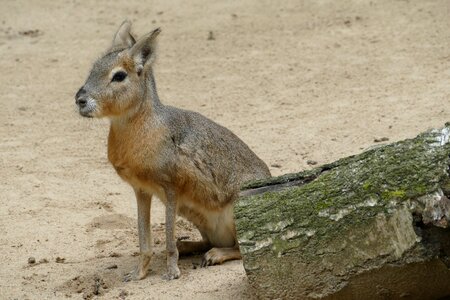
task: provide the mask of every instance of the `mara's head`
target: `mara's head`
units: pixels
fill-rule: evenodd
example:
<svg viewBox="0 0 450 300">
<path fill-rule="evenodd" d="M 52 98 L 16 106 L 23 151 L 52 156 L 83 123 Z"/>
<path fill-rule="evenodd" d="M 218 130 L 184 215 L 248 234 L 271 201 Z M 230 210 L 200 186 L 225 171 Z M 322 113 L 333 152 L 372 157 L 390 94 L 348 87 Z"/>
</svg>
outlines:
<svg viewBox="0 0 450 300">
<path fill-rule="evenodd" d="M 155 58 L 156 38 L 160 32 L 159 28 L 147 34 L 136 42 L 135 38 L 130 34 L 131 22 L 125 21 L 120 27 L 114 37 L 112 46 L 105 55 L 95 62 L 89 75 L 85 83 L 76 94 L 75 98 L 80 114 L 86 117 L 111 117 L 123 115 L 142 101 L 146 90 L 146 74 L 151 71 L 151 66 Z"/>
</svg>

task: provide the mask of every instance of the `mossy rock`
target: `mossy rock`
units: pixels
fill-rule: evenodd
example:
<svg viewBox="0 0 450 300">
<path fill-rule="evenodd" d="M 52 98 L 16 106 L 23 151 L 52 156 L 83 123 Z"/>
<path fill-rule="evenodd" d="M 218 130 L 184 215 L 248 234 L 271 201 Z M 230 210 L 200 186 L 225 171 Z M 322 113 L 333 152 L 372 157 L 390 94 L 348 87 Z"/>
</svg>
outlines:
<svg viewBox="0 0 450 300">
<path fill-rule="evenodd" d="M 376 299 L 407 297 L 418 299 L 443 297 L 450 294 L 450 229 L 450 202 L 447 197 L 450 187 L 449 169 L 450 161 L 449 126 L 442 129 L 428 131 L 415 138 L 375 148 L 353 156 L 310 170 L 245 184 L 235 208 L 236 222 L 239 243 L 249 281 L 257 290 L 260 297 L 269 298 L 314 299 L 318 298 L 347 299 Z M 402 279 L 396 284 L 385 280 L 400 270 L 404 270 Z M 427 291 L 426 284 L 435 287 Z M 378 278 L 376 282 L 370 278 Z"/>
</svg>

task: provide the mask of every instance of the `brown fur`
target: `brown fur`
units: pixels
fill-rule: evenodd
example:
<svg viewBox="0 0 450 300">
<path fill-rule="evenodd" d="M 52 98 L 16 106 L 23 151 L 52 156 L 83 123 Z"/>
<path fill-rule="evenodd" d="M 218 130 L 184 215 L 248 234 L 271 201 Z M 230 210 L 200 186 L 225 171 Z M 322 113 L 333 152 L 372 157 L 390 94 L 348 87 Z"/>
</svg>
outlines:
<svg viewBox="0 0 450 300">
<path fill-rule="evenodd" d="M 77 94 L 76 101 L 83 116 L 90 117 L 109 117 L 111 121 L 108 143 L 108 158 L 120 177 L 135 189 L 138 206 L 138 226 L 141 255 L 136 269 L 126 279 L 143 279 L 147 274 L 152 252 L 151 248 L 150 209 L 153 195 L 161 199 L 166 206 L 167 279 L 179 278 L 180 273 L 177 265 L 179 250 L 182 254 L 209 250 L 204 257 L 203 265 L 219 264 L 227 260 L 240 258 L 233 216 L 233 203 L 237 198 L 240 185 L 247 180 L 264 178 L 270 176 L 268 168 L 240 139 L 227 129 L 196 113 L 163 105 L 158 97 L 151 67 L 154 57 L 156 38 L 160 31 L 157 29 L 136 42 L 129 32 L 130 24 L 126 21 L 115 35 L 113 45 L 108 53 L 96 62 L 87 81 Z M 204 241 L 196 242 L 184 241 L 178 242 L 178 251 L 175 236 L 175 217 L 177 213 L 191 221 L 200 231 Z M 123 74 L 121 79 L 115 79 L 119 73 Z"/>
</svg>

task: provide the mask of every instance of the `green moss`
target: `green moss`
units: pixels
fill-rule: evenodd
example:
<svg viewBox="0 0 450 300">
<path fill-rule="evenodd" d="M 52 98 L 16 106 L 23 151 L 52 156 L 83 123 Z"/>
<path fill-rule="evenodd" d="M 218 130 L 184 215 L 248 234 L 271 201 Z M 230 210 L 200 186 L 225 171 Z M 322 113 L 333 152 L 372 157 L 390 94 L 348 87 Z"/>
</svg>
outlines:
<svg viewBox="0 0 450 300">
<path fill-rule="evenodd" d="M 273 245 L 271 250 L 278 255 L 282 255 L 288 252 L 289 250 L 298 248 L 302 242 L 298 239 L 297 239 L 289 241 L 277 238 L 273 241 Z"/>
<path fill-rule="evenodd" d="M 362 188 L 366 191 L 370 190 L 371 188 L 372 190 L 372 185 L 369 181 L 365 181 L 363 184 Z"/>
<path fill-rule="evenodd" d="M 450 190 L 450 181 L 446 181 L 442 183 L 441 186 L 443 190 Z"/>
<path fill-rule="evenodd" d="M 399 200 L 397 199 L 403 200 L 407 198 L 406 193 L 404 190 L 396 190 L 394 191 L 384 191 L 382 194 L 382 198 L 388 200 Z"/>
</svg>

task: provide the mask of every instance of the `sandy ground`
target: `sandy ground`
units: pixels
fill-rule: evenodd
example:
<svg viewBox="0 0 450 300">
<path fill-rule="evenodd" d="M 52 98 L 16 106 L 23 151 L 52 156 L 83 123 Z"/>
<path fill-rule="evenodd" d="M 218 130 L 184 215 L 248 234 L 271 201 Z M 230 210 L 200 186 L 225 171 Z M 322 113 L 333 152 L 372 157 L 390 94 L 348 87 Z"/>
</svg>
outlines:
<svg viewBox="0 0 450 300">
<path fill-rule="evenodd" d="M 180 261 L 182 278 L 167 283 L 161 277 L 165 270 L 163 207 L 157 202 L 152 212 L 155 235 L 155 255 L 150 276 L 141 282 L 122 283 L 121 277 L 132 269 L 137 260 L 136 206 L 132 189 L 118 178 L 106 158 L 107 120 L 89 120 L 81 118 L 75 111 L 74 94 L 84 81 L 92 62 L 107 48 L 118 25 L 127 17 L 134 22 L 134 32 L 140 35 L 158 26 L 162 27 L 156 76 L 161 100 L 167 104 L 198 111 L 233 130 L 269 165 L 274 175 L 311 168 L 313 162 L 320 164 L 360 152 L 383 137 L 393 141 L 411 137 L 428 128 L 441 126 L 450 119 L 447 103 L 450 95 L 450 5 L 448 1 L 215 1 L 48 1 L 4 1 L 0 2 L 0 167 L 0 299 L 90 298 L 117 299 L 248 299 L 253 297 L 240 260 L 204 269 L 194 268 L 200 257 L 185 258 Z M 178 221 L 179 235 L 199 236 L 187 222 Z M 37 263 L 29 266 L 28 257 L 34 257 Z M 212 30 L 214 39 L 207 39 Z"/>
</svg>

